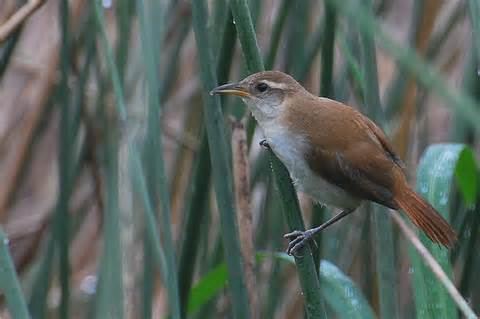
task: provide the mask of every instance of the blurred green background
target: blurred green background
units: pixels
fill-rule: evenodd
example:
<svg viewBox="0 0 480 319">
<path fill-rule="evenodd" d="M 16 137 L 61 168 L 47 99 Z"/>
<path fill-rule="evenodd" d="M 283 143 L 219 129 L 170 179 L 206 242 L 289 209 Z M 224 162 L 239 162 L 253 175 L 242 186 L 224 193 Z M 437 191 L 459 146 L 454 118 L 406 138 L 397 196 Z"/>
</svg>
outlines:
<svg viewBox="0 0 480 319">
<path fill-rule="evenodd" d="M 190 0 L 37 0 L 0 0 L 0 318 L 368 318 L 461 318 L 480 314 L 480 207 L 478 162 L 480 121 L 480 0 Z M 362 111 L 383 128 L 406 165 L 410 183 L 446 217 L 458 232 L 459 242 L 450 252 L 419 236 L 463 297 L 464 303 L 454 301 L 388 212 L 379 206 L 369 205 L 322 233 L 303 258 L 294 259 L 283 253 L 287 244 L 282 235 L 294 228 L 316 226 L 336 212 L 313 204 L 303 193 L 296 196 L 283 166 L 258 144 L 263 137 L 240 100 L 208 96 L 209 89 L 264 69 L 280 70 L 291 74 L 312 93 L 342 101 Z M 18 17 L 18 27 L 9 28 Z"/>
</svg>

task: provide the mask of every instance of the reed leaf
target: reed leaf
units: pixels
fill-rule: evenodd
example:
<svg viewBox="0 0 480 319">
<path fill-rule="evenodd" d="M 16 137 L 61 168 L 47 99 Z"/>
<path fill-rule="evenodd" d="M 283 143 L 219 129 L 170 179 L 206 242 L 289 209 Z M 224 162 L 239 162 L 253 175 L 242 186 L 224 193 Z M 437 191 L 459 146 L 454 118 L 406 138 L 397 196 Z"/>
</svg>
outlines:
<svg viewBox="0 0 480 319">
<path fill-rule="evenodd" d="M 473 43 L 476 49 L 475 51 L 476 53 L 477 61 L 480 61 L 480 5 L 479 1 L 475 0 L 469 0 L 468 3 L 468 11 L 469 13 L 473 36 Z"/>
<path fill-rule="evenodd" d="M 70 238 L 69 200 L 73 184 L 71 180 L 72 175 L 73 151 L 71 137 L 76 135 L 71 133 L 71 127 L 72 119 L 69 111 L 70 101 L 70 92 L 68 84 L 68 75 L 70 68 L 70 44 L 69 19 L 69 5 L 67 0 L 63 0 L 59 2 L 59 14 L 61 23 L 62 37 L 62 44 L 60 56 L 61 74 L 61 83 L 59 89 L 59 102 L 61 109 L 60 129 L 59 140 L 59 191 L 55 217 L 55 235 L 57 242 L 59 262 L 59 272 L 61 291 L 61 298 L 59 310 L 59 318 L 64 319 L 69 318 L 70 278 L 69 248 Z"/>
<path fill-rule="evenodd" d="M 246 0 L 231 0 L 231 8 L 235 23 L 239 41 L 241 45 L 248 71 L 252 73 L 264 70 L 264 66 L 259 49 L 249 8 Z"/>
<path fill-rule="evenodd" d="M 97 298 L 95 308 L 96 318 L 116 318 L 121 319 L 124 317 L 123 308 L 123 289 L 121 248 L 120 237 L 118 191 L 118 147 L 116 139 L 116 128 L 110 128 L 106 145 L 104 152 L 104 161 L 106 180 L 106 202 L 104 216 L 105 221 L 104 238 L 104 247 L 103 254 L 100 265 L 100 273 L 98 283 Z"/>
<path fill-rule="evenodd" d="M 9 250 L 9 241 L 2 229 L 0 229 L 0 289 L 4 294 L 11 317 L 17 319 L 26 319 L 30 318 L 25 299 L 23 294 Z"/>
<path fill-rule="evenodd" d="M 182 316 L 186 315 L 188 305 L 189 312 L 192 311 L 189 301 L 189 296 L 193 278 L 196 261 L 198 255 L 201 235 L 201 229 L 200 225 L 205 222 L 207 211 L 209 188 L 211 172 L 209 148 L 206 136 L 204 135 L 197 157 L 193 175 L 192 182 L 189 192 L 190 193 L 185 210 L 185 225 L 182 232 L 183 236 L 182 245 L 180 252 L 178 276 L 179 280 L 179 293 L 181 305 Z"/>
<path fill-rule="evenodd" d="M 376 272 L 378 285 L 380 310 L 380 317 L 399 318 L 398 299 L 397 293 L 398 289 L 396 277 L 395 259 L 394 250 L 393 229 L 390 217 L 386 209 L 378 206 L 369 205 L 374 212 L 372 219 L 375 231 L 374 242 L 376 250 Z M 383 123 L 384 117 L 380 100 L 378 82 L 376 54 L 375 42 L 373 37 L 369 37 L 365 32 L 361 32 L 362 55 L 362 59 L 365 77 L 364 92 L 364 102 L 367 115 L 379 124 Z M 371 0 L 363 1 L 365 9 L 371 11 Z"/>
<path fill-rule="evenodd" d="M 274 67 L 277 54 L 281 38 L 282 32 L 284 29 L 285 23 L 287 19 L 289 11 L 291 6 L 294 2 L 290 0 L 283 0 L 282 4 L 280 5 L 279 12 L 276 16 L 273 25 L 271 34 L 271 38 L 268 51 L 265 57 L 265 69 L 270 70 Z"/>
<path fill-rule="evenodd" d="M 139 15 L 145 76 L 147 84 L 147 99 L 148 103 L 147 128 L 144 148 L 145 156 L 145 168 L 148 172 L 146 179 L 149 194 L 154 206 L 160 206 L 160 227 L 162 236 L 167 267 L 166 271 L 168 275 L 163 278 L 168 289 L 170 310 L 173 318 L 179 319 L 181 317 L 176 264 L 171 226 L 170 199 L 165 172 L 163 148 L 161 139 L 160 98 L 159 93 L 160 81 L 158 73 L 160 46 L 159 42 L 155 40 L 154 33 L 159 33 L 162 39 L 163 24 L 162 26 L 164 8 L 160 4 L 152 3 L 147 4 L 145 0 L 137 1 Z M 154 24 L 154 21 L 160 21 L 160 23 Z M 169 82 L 172 79 L 164 79 Z"/>
<path fill-rule="evenodd" d="M 429 147 L 422 156 L 417 172 L 417 191 L 428 200 L 448 221 L 452 214 L 450 211 L 452 196 L 454 190 L 453 186 L 455 179 L 455 168 L 461 153 L 466 151 L 466 146 L 459 144 L 437 144 Z M 417 316 L 421 318 L 457 318 L 458 315 L 453 302 L 448 295 L 445 288 L 427 268 L 420 259 L 419 255 L 411 248 L 409 251 L 412 262 L 412 273 Z M 423 233 L 420 236 L 424 244 L 430 251 L 443 268 L 447 275 L 452 276 L 452 268 L 450 263 L 448 251 L 444 248 L 437 245 L 428 240 Z"/>
<path fill-rule="evenodd" d="M 325 1 L 324 36 L 322 54 L 322 63 L 320 96 L 329 98 L 333 98 L 333 78 L 334 56 L 335 43 L 336 21 L 336 13 L 335 9 L 332 5 Z"/>
<path fill-rule="evenodd" d="M 205 125 L 209 142 L 211 163 L 213 168 L 213 179 L 218 208 L 220 212 L 221 227 L 224 251 L 228 272 L 234 317 L 238 319 L 243 318 L 249 318 L 249 310 L 247 293 L 243 271 L 238 232 L 236 225 L 232 184 L 233 179 L 229 159 L 231 158 L 229 149 L 227 145 L 225 125 L 218 97 L 209 96 L 208 92 L 218 84 L 214 70 L 214 65 L 210 48 L 208 31 L 206 27 L 208 19 L 208 12 L 205 0 L 200 0 L 192 2 L 192 9 L 193 27 L 197 44 L 201 80 L 203 89 L 204 113 Z"/>
</svg>

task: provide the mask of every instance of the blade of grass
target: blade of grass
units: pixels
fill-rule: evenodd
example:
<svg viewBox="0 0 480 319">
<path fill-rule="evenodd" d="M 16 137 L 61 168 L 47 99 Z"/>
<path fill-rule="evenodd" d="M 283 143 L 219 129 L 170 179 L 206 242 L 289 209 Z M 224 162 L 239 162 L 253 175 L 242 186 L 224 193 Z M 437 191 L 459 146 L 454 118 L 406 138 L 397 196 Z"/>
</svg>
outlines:
<svg viewBox="0 0 480 319">
<path fill-rule="evenodd" d="M 118 193 L 118 147 L 116 139 L 116 127 L 111 127 L 111 123 L 107 122 L 104 126 L 108 128 L 108 136 L 106 140 L 104 153 L 105 179 L 106 202 L 104 216 L 104 250 L 100 265 L 100 277 L 95 310 L 96 318 L 116 318 L 121 319 L 124 317 L 123 308 L 123 292 L 122 265 L 120 237 Z M 104 120 L 109 122 L 109 119 Z"/>
<path fill-rule="evenodd" d="M 389 85 L 384 94 L 385 116 L 387 120 L 391 120 L 401 109 L 402 103 L 405 99 L 405 93 L 407 89 L 409 76 L 402 69 L 398 68 Z M 412 47 L 415 45 L 419 32 L 424 11 L 424 1 L 417 1 L 412 6 L 411 22 L 410 24 L 408 34 L 409 32 L 408 42 Z"/>
<path fill-rule="evenodd" d="M 281 36 L 285 25 L 286 20 L 292 4 L 294 3 L 294 1 L 288 0 L 284 0 L 280 6 L 279 11 L 275 18 L 272 29 L 272 33 L 269 48 L 265 57 L 265 69 L 270 70 L 273 68 L 277 54 Z"/>
<path fill-rule="evenodd" d="M 113 208 L 111 213 L 108 212 L 108 200 L 107 198 L 106 215 L 113 220 L 113 225 L 105 226 L 103 230 L 112 232 L 109 245 L 113 247 L 112 259 L 118 263 L 121 272 L 112 276 L 110 274 L 106 275 L 117 282 L 111 284 L 112 289 L 117 289 L 109 295 L 110 303 L 117 303 L 123 299 L 123 305 L 119 305 L 117 309 L 111 309 L 124 317 L 129 318 L 137 313 L 137 303 L 135 299 L 137 293 L 135 287 L 137 275 L 132 272 L 134 261 L 132 257 L 135 253 L 132 248 L 135 247 L 134 236 L 138 224 L 132 222 L 136 217 L 132 207 L 131 185 L 128 174 L 124 174 L 128 168 L 128 162 L 126 152 L 121 142 L 117 142 L 112 136 L 112 143 L 117 143 L 115 147 L 118 154 L 114 154 L 112 157 L 116 163 L 118 173 L 112 172 L 112 178 L 118 185 L 115 196 L 119 196 L 117 202 L 113 202 L 114 208 L 119 210 L 117 214 Z M 125 87 L 126 78 L 131 46 L 131 38 L 132 32 L 136 29 L 131 27 L 135 20 L 135 2 L 127 0 L 120 0 L 115 3 L 115 10 L 116 34 L 122 35 L 116 40 L 115 51 L 115 60 L 118 70 L 118 75 L 123 87 Z M 114 127 L 112 129 L 120 136 L 122 128 Z M 119 245 L 113 242 L 118 239 Z M 115 250 L 120 248 L 120 253 Z M 95 25 L 94 20 L 90 24 Z M 96 154 L 92 154 L 93 159 Z M 101 210 L 103 205 L 99 205 Z M 91 165 L 95 166 L 94 161 Z M 96 185 L 100 186 L 99 181 Z M 122 286 L 118 286 L 120 282 Z M 115 234 L 117 231 L 119 235 Z"/>
<path fill-rule="evenodd" d="M 236 29 L 233 23 L 233 19 L 232 15 L 231 10 L 228 10 L 227 17 L 223 26 L 217 26 L 219 27 L 223 27 L 224 31 L 222 34 L 222 40 L 217 60 L 217 75 L 219 83 L 223 83 L 227 81 L 228 77 L 232 64 L 234 54 L 236 39 Z"/>
<path fill-rule="evenodd" d="M 351 87 L 353 95 L 357 97 L 361 100 L 365 100 L 364 93 L 366 90 L 365 85 L 366 81 L 365 79 L 364 68 L 361 67 L 360 54 L 357 53 L 361 51 L 360 41 L 357 33 L 350 30 L 339 30 L 338 35 L 338 41 L 344 60 L 345 83 L 344 85 L 346 90 L 349 85 Z M 348 96 L 346 92 L 342 95 L 338 95 L 342 92 L 336 92 L 336 98 L 343 98 L 344 102 L 348 100 Z M 362 112 L 366 112 L 365 107 L 362 103 L 359 107 Z"/>
<path fill-rule="evenodd" d="M 329 98 L 333 98 L 333 77 L 334 55 L 335 42 L 336 20 L 336 11 L 334 7 L 326 1 L 324 7 L 325 8 L 324 31 L 324 40 L 322 50 L 322 60 L 321 64 L 322 68 L 321 73 L 321 81 L 320 96 Z"/>
<path fill-rule="evenodd" d="M 209 32 L 211 35 L 210 39 L 210 43 L 212 48 L 214 59 L 218 60 L 216 53 L 220 53 L 221 51 L 222 44 L 225 40 L 225 34 L 226 28 L 218 29 L 218 28 L 230 23 L 231 19 L 231 12 L 229 8 L 229 1 L 221 0 L 214 0 L 212 3 L 212 15 L 211 20 L 212 22 L 209 26 Z M 233 41 L 235 41 L 237 37 L 233 37 Z"/>
<path fill-rule="evenodd" d="M 19 27 L 19 28 L 12 33 L 10 37 L 6 40 L 5 44 L 1 47 L 0 48 L 0 78 L 3 78 L 4 73 L 8 66 L 15 48 L 17 44 L 21 34 L 22 30 L 22 26 Z"/>
<path fill-rule="evenodd" d="M 98 112 L 105 128 L 106 136 L 103 153 L 106 185 L 105 190 L 106 202 L 104 212 L 104 248 L 99 268 L 99 276 L 97 294 L 97 299 L 95 303 L 95 316 L 99 318 L 107 317 L 112 315 L 116 318 L 124 318 L 124 298 L 122 274 L 122 247 L 120 239 L 119 207 L 118 166 L 118 146 L 117 137 L 118 127 L 116 127 L 116 123 L 106 116 L 104 101 L 100 93 L 99 100 L 100 102 Z M 85 63 L 84 71 L 81 76 L 81 82 L 79 86 L 81 95 L 78 102 L 77 111 L 79 117 L 83 111 L 82 107 L 84 99 L 84 82 L 88 76 L 88 68 L 91 57 L 90 56 L 94 51 L 94 39 L 91 35 L 88 40 L 89 54 Z M 126 52 L 120 52 L 126 45 L 119 43 L 119 55 L 126 56 Z M 76 121 L 74 127 L 78 128 L 80 121 Z M 96 30 L 90 30 L 94 36 Z M 122 74 L 123 67 L 118 70 Z"/>
<path fill-rule="evenodd" d="M 148 240 L 143 242 L 149 246 L 149 248 L 143 252 L 147 253 L 151 252 L 154 260 L 164 281 L 169 285 L 169 279 L 168 281 L 169 272 L 167 258 L 163 247 L 160 240 L 160 235 L 156 226 L 157 224 L 154 207 L 148 187 L 144 172 L 142 167 L 142 163 L 138 155 L 139 151 L 135 145 L 134 141 L 130 141 L 129 144 L 130 169 L 132 182 L 137 193 L 141 198 L 143 206 L 144 220 L 146 227 L 146 236 L 148 236 Z M 153 281 L 149 278 L 144 277 L 143 289 L 149 289 L 147 292 L 150 293 L 152 288 L 153 291 Z M 143 316 L 151 315 L 151 305 L 150 300 L 145 304 L 143 304 Z M 168 288 L 169 298 L 170 298 L 172 292 Z M 151 264 L 149 264 L 147 270 L 150 270 Z M 174 312 L 175 308 L 170 310 Z"/>
<path fill-rule="evenodd" d="M 451 13 L 446 21 L 432 36 L 429 44 L 426 50 L 426 54 L 427 60 L 434 60 L 439 53 L 443 52 L 442 47 L 447 41 L 446 41 L 456 25 L 461 22 L 466 13 L 465 6 L 465 2 L 458 2 L 455 8 Z"/>
<path fill-rule="evenodd" d="M 150 71 L 148 65 L 150 56 L 155 56 L 156 54 L 148 51 L 161 45 L 154 41 L 156 45 L 150 44 L 151 38 L 150 39 L 151 27 L 149 24 L 151 16 L 159 9 L 159 3 L 147 2 L 150 7 L 146 10 L 144 1 L 137 1 L 136 4 L 140 25 L 140 32 L 141 38 L 144 69 L 144 73 L 148 73 L 144 77 L 147 83 L 147 113 L 150 113 L 150 108 L 152 99 L 151 94 L 153 94 L 150 79 L 150 73 L 158 71 L 158 66 L 152 65 Z M 146 318 L 151 318 L 153 314 L 153 300 L 155 285 L 152 280 L 155 276 L 155 268 L 154 270 L 155 257 L 151 257 L 153 256 L 156 244 L 151 241 L 152 235 L 146 232 L 143 236 L 143 256 L 144 260 L 143 275 L 142 300 L 142 315 Z M 149 198 L 152 202 L 151 203 L 154 215 L 159 206 L 158 197 L 158 187 L 155 180 L 157 177 L 157 168 L 155 162 L 156 150 L 152 149 L 152 145 L 146 145 L 152 141 L 151 134 L 156 134 L 151 132 L 152 127 L 150 118 L 147 115 L 147 131 L 143 151 L 144 169 L 150 173 L 145 176 Z M 158 95 L 164 97 L 164 85 L 160 85 Z M 169 300 L 171 297 L 168 280 L 166 280 L 167 291 Z M 170 6 L 172 16 L 177 8 L 177 7 Z M 163 28 L 161 28 L 160 33 L 157 39 L 162 39 Z M 158 225 L 158 216 L 155 216 L 156 225 Z M 154 120 L 159 121 L 158 115 Z M 168 68 L 172 67 L 170 63 Z M 165 269 L 167 273 L 170 271 Z M 144 46 L 151 46 L 148 48 Z"/>
<path fill-rule="evenodd" d="M 178 69 L 181 55 L 181 51 L 189 32 L 191 24 L 191 17 L 188 16 L 181 20 L 181 24 L 178 26 L 179 30 L 179 34 L 177 40 L 172 49 L 170 55 L 166 64 L 166 69 L 160 83 L 159 94 L 158 92 L 160 102 L 164 102 L 175 83 L 179 74 Z"/>
<path fill-rule="evenodd" d="M 242 260 L 235 219 L 235 214 L 233 196 L 231 166 L 229 162 L 230 154 L 226 138 L 226 131 L 219 98 L 207 95 L 209 91 L 217 85 L 212 54 L 209 44 L 209 36 L 207 30 L 208 12 L 205 0 L 200 0 L 192 2 L 192 11 L 193 25 L 198 51 L 201 81 L 203 85 L 204 117 L 209 142 L 211 162 L 213 169 L 213 178 L 218 208 L 220 212 L 220 217 L 223 245 L 228 271 L 234 317 L 238 319 L 242 318 L 249 319 L 249 308 L 244 276 L 242 269 Z"/>
<path fill-rule="evenodd" d="M 249 0 L 249 8 L 252 20 L 252 22 L 254 26 L 254 28 L 257 26 L 258 18 L 261 17 L 262 11 L 262 4 L 265 2 L 262 0 Z"/>
<path fill-rule="evenodd" d="M 235 23 L 239 41 L 241 45 L 248 71 L 252 73 L 264 70 L 264 67 L 257 42 L 254 29 L 253 24 L 247 2 L 246 0 L 231 0 L 231 8 Z"/>
<path fill-rule="evenodd" d="M 157 222 L 155 216 L 155 211 L 149 194 L 145 176 L 139 156 L 138 157 L 139 152 L 134 143 L 130 143 L 129 146 L 130 163 L 131 167 L 130 169 L 132 181 L 138 194 L 141 198 L 143 207 L 147 236 L 148 235 L 153 247 L 152 248 L 153 257 L 159 268 L 160 273 L 165 282 L 168 275 L 168 270 L 166 258 L 164 250 L 161 244 L 159 232 L 156 226 Z"/>
<path fill-rule="evenodd" d="M 303 58 L 303 62 L 299 67 L 297 78 L 300 83 L 304 82 L 312 69 L 312 65 L 315 61 L 315 59 L 320 49 L 323 45 L 324 39 L 324 29 L 325 23 L 320 22 L 317 27 L 310 40 L 305 50 L 305 57 Z"/>
<path fill-rule="evenodd" d="M 422 196 L 431 203 L 446 220 L 449 220 L 450 211 L 449 206 L 453 190 L 454 174 L 456 164 L 461 154 L 466 147 L 461 144 L 437 144 L 429 147 L 425 152 L 421 159 L 417 172 L 417 189 Z M 434 275 L 428 271 L 415 250 L 411 249 L 409 251 L 412 262 L 414 283 L 415 301 L 417 311 L 417 315 L 427 318 L 457 318 L 457 313 L 455 307 L 452 301 L 448 296 L 447 291 Z M 448 251 L 428 240 L 424 234 L 420 234 L 424 246 L 429 249 L 431 253 L 441 266 L 450 278 L 452 275 L 452 268 L 450 264 Z"/>
<path fill-rule="evenodd" d="M 158 73 L 160 46 L 161 41 L 156 41 L 157 36 L 154 36 L 154 32 L 162 34 L 163 25 L 154 23 L 154 21 L 164 21 L 163 10 L 160 4 L 147 6 L 144 0 L 137 1 L 138 7 L 143 53 L 144 68 L 146 73 L 148 101 L 148 116 L 146 137 L 144 149 L 145 151 L 145 168 L 148 172 L 147 179 L 148 190 L 150 194 L 150 198 L 154 200 L 158 198 L 161 209 L 160 218 L 160 226 L 162 235 L 167 266 L 167 270 L 168 276 L 163 278 L 166 282 L 169 295 L 169 302 L 170 308 L 173 318 L 179 319 L 181 317 L 180 312 L 180 304 L 178 290 L 178 283 L 175 257 L 173 239 L 171 228 L 170 205 L 170 199 L 165 172 L 164 161 L 164 155 L 161 137 L 160 101 L 157 88 L 161 85 L 159 80 Z M 158 204 L 154 202 L 155 208 Z M 171 79 L 165 79 L 166 82 Z"/>
<path fill-rule="evenodd" d="M 463 69 L 463 74 L 462 85 L 466 92 L 468 92 L 478 101 L 480 98 L 480 80 L 477 73 L 478 65 L 475 46 L 472 45 Z M 450 134 L 454 142 L 473 144 L 475 139 L 474 136 L 474 131 L 469 123 L 464 120 L 462 116 L 455 112 L 454 119 Z"/>
<path fill-rule="evenodd" d="M 95 43 L 94 41 L 96 32 L 94 26 L 88 26 L 88 36 L 85 40 L 86 57 L 79 76 L 77 88 L 73 99 L 69 118 L 70 122 L 69 126 L 69 130 L 64 137 L 70 142 L 65 142 L 69 144 L 75 144 L 79 131 L 85 98 L 85 88 L 89 75 L 90 66 L 93 61 L 95 50 Z M 29 308 L 35 315 L 39 319 L 44 318 L 47 304 L 48 288 L 49 290 L 52 271 L 52 265 L 55 255 L 56 234 L 57 230 L 53 229 L 55 235 L 47 240 L 47 245 L 44 259 L 40 262 L 40 266 L 35 278 L 32 291 L 29 302 Z M 83 157 L 81 150 L 76 158 L 72 158 L 70 178 L 69 183 L 71 185 L 75 182 L 81 170 Z M 67 186 L 65 191 L 69 192 L 71 186 Z M 47 111 L 45 116 L 47 117 L 50 111 Z M 58 222 L 55 218 L 54 225 Z M 73 150 L 76 146 L 71 146 Z"/>
<path fill-rule="evenodd" d="M 22 291 L 9 250 L 9 241 L 0 227 L 0 289 L 4 294 L 9 312 L 12 318 L 19 319 L 26 319 L 30 318 L 26 303 Z"/>
<path fill-rule="evenodd" d="M 468 1 L 468 10 L 472 27 L 472 40 L 473 44 L 470 50 L 469 57 L 466 61 L 463 78 L 463 86 L 466 92 L 469 92 L 477 101 L 480 97 L 480 82 L 477 69 L 480 62 L 479 58 L 480 56 L 479 50 L 480 46 L 480 26 L 479 22 L 480 4 L 476 1 Z M 474 143 L 474 133 L 471 127 L 457 114 L 455 114 L 455 127 L 457 135 L 457 140 L 462 139 L 460 142 Z"/>
<path fill-rule="evenodd" d="M 310 16 L 312 1 L 294 1 L 294 4 L 291 10 L 287 24 L 287 36 L 286 43 L 287 47 L 292 48 L 292 50 L 285 50 L 285 59 L 286 60 L 285 71 L 290 74 L 295 78 L 298 78 L 299 72 L 305 56 L 305 44 L 307 39 Z"/>
<path fill-rule="evenodd" d="M 42 319 L 46 317 L 48 291 L 50 286 L 51 280 L 52 271 L 54 270 L 53 263 L 55 255 L 55 239 L 53 236 L 48 239 L 46 250 L 45 252 L 34 281 L 33 288 L 31 295 L 29 299 L 29 303 L 28 307 L 31 312 L 35 314 L 35 319 Z"/>
<path fill-rule="evenodd" d="M 100 32 L 100 43 L 104 52 L 108 65 L 108 69 L 109 73 L 112 83 L 114 93 L 116 100 L 116 105 L 119 117 L 122 123 L 126 120 L 127 116 L 127 112 L 125 102 L 124 93 L 122 87 L 120 75 L 119 70 L 115 61 L 114 55 L 111 47 L 109 43 L 106 30 L 105 19 L 103 15 L 103 10 L 100 1 L 95 1 L 95 18 L 98 29 Z"/>
<path fill-rule="evenodd" d="M 469 0 L 468 3 L 468 10 L 471 24 L 472 28 L 473 42 L 475 46 L 476 50 L 475 49 L 477 60 L 478 61 L 480 61 L 480 2 L 477 0 Z"/>
<path fill-rule="evenodd" d="M 72 170 L 72 146 L 73 142 L 70 138 L 75 135 L 71 133 L 71 124 L 72 118 L 69 110 L 70 102 L 70 95 L 68 83 L 68 77 L 70 66 L 70 42 L 69 19 L 69 5 L 67 0 L 63 0 L 59 2 L 59 16 L 62 33 L 62 43 L 60 56 L 61 78 L 61 83 L 59 89 L 59 103 L 61 110 L 59 141 L 59 190 L 55 216 L 55 236 L 57 240 L 59 263 L 59 271 L 61 291 L 61 298 L 59 310 L 59 318 L 64 319 L 69 318 L 70 276 L 69 251 L 70 236 L 69 199 L 71 193 L 71 189 L 73 186 L 70 179 Z"/>
<path fill-rule="evenodd" d="M 181 241 L 182 245 L 180 252 L 178 276 L 179 280 L 179 293 L 181 305 L 182 317 L 186 315 L 189 302 L 189 294 L 192 283 L 194 272 L 196 258 L 199 250 L 201 225 L 207 212 L 207 208 L 209 189 L 211 171 L 208 141 L 204 133 L 195 164 L 194 172 L 190 189 L 190 193 L 185 210 L 185 225 L 182 232 L 183 236 Z"/>
<path fill-rule="evenodd" d="M 125 72 L 128 60 L 129 52 L 130 39 L 132 30 L 133 17 L 135 14 L 135 3 L 131 1 L 127 0 L 120 0 L 115 3 L 116 13 L 116 26 L 118 34 L 122 35 L 118 40 L 115 52 L 116 65 L 118 66 L 119 77 L 123 82 L 125 77 Z"/>
<path fill-rule="evenodd" d="M 369 205 L 374 212 L 372 219 L 375 231 L 374 234 L 374 245 L 376 249 L 376 271 L 378 287 L 378 292 L 380 308 L 380 317 L 399 318 L 398 299 L 397 293 L 398 289 L 396 278 L 396 272 L 394 251 L 393 230 L 389 214 L 385 209 L 377 206 Z M 376 50 L 374 38 L 368 36 L 364 31 L 360 35 L 362 47 L 362 62 L 365 76 L 364 93 L 364 98 L 365 108 L 367 115 L 379 124 L 383 123 L 384 117 L 381 105 L 379 93 L 377 69 Z M 372 7 L 370 0 L 365 0 L 363 3 L 366 10 L 371 11 Z"/>
</svg>

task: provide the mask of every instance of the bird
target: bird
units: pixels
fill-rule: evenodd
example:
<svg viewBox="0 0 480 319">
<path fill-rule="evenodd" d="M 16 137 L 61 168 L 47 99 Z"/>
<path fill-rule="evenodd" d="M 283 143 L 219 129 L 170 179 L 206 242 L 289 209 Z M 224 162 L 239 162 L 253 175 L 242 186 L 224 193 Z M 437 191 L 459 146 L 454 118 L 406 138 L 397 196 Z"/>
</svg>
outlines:
<svg viewBox="0 0 480 319">
<path fill-rule="evenodd" d="M 365 201 L 374 202 L 394 210 L 403 210 L 408 218 L 434 242 L 449 248 L 453 246 L 457 237 L 455 232 L 445 219 L 424 199 L 411 188 L 406 177 L 404 164 L 394 151 L 384 132 L 371 120 L 353 107 L 331 99 L 317 96 L 309 92 L 291 76 L 279 71 L 265 71 L 252 74 L 239 82 L 222 85 L 211 90 L 210 95 L 223 94 L 237 96 L 241 98 L 257 122 L 265 138 L 260 144 L 271 150 L 286 167 L 297 190 L 309 195 L 315 202 L 341 210 L 338 214 L 319 226 L 304 231 L 296 230 L 285 235 L 289 242 L 287 253 L 291 255 L 298 252 L 321 231 L 353 212 Z"/>
</svg>

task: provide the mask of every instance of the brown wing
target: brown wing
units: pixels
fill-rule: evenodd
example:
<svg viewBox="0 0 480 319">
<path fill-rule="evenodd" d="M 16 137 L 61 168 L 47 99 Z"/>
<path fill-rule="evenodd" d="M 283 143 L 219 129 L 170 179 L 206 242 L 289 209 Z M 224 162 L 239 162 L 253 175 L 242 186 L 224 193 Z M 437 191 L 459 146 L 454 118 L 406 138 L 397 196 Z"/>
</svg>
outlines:
<svg viewBox="0 0 480 319">
<path fill-rule="evenodd" d="M 340 187 L 358 198 L 373 201 L 394 209 L 398 207 L 393 200 L 394 178 L 394 170 L 397 169 L 396 165 L 385 153 L 380 151 L 374 143 L 362 142 L 342 150 L 327 150 L 319 148 L 313 149 L 305 156 L 310 168 L 330 183 Z"/>
<path fill-rule="evenodd" d="M 383 148 L 384 150 L 399 167 L 403 170 L 405 166 L 401 159 L 397 156 L 387 138 L 382 130 L 372 121 L 361 113 L 357 113 L 362 117 L 362 122 L 371 130 Z"/>
<path fill-rule="evenodd" d="M 305 153 L 305 157 L 311 169 L 329 182 L 342 188 L 358 198 L 370 200 L 392 208 L 398 208 L 393 199 L 395 177 L 404 176 L 401 169 L 403 165 L 394 152 L 382 130 L 366 117 L 352 108 L 339 102 L 329 99 L 310 96 L 300 97 L 291 107 L 295 107 L 294 111 L 286 112 L 286 116 L 282 119 L 285 125 L 291 127 L 309 139 L 310 149 Z"/>
<path fill-rule="evenodd" d="M 354 196 L 376 202 L 392 208 L 398 208 L 393 199 L 395 176 L 402 173 L 403 164 L 394 152 L 382 130 L 366 117 L 357 111 L 350 107 L 335 101 L 323 99 L 322 107 L 314 110 L 315 115 L 310 120 L 321 118 L 323 129 L 313 136 L 311 145 L 316 145 L 305 155 L 311 169 L 321 175 L 325 180 L 346 190 Z M 332 139 L 332 134 L 341 133 Z"/>
</svg>

